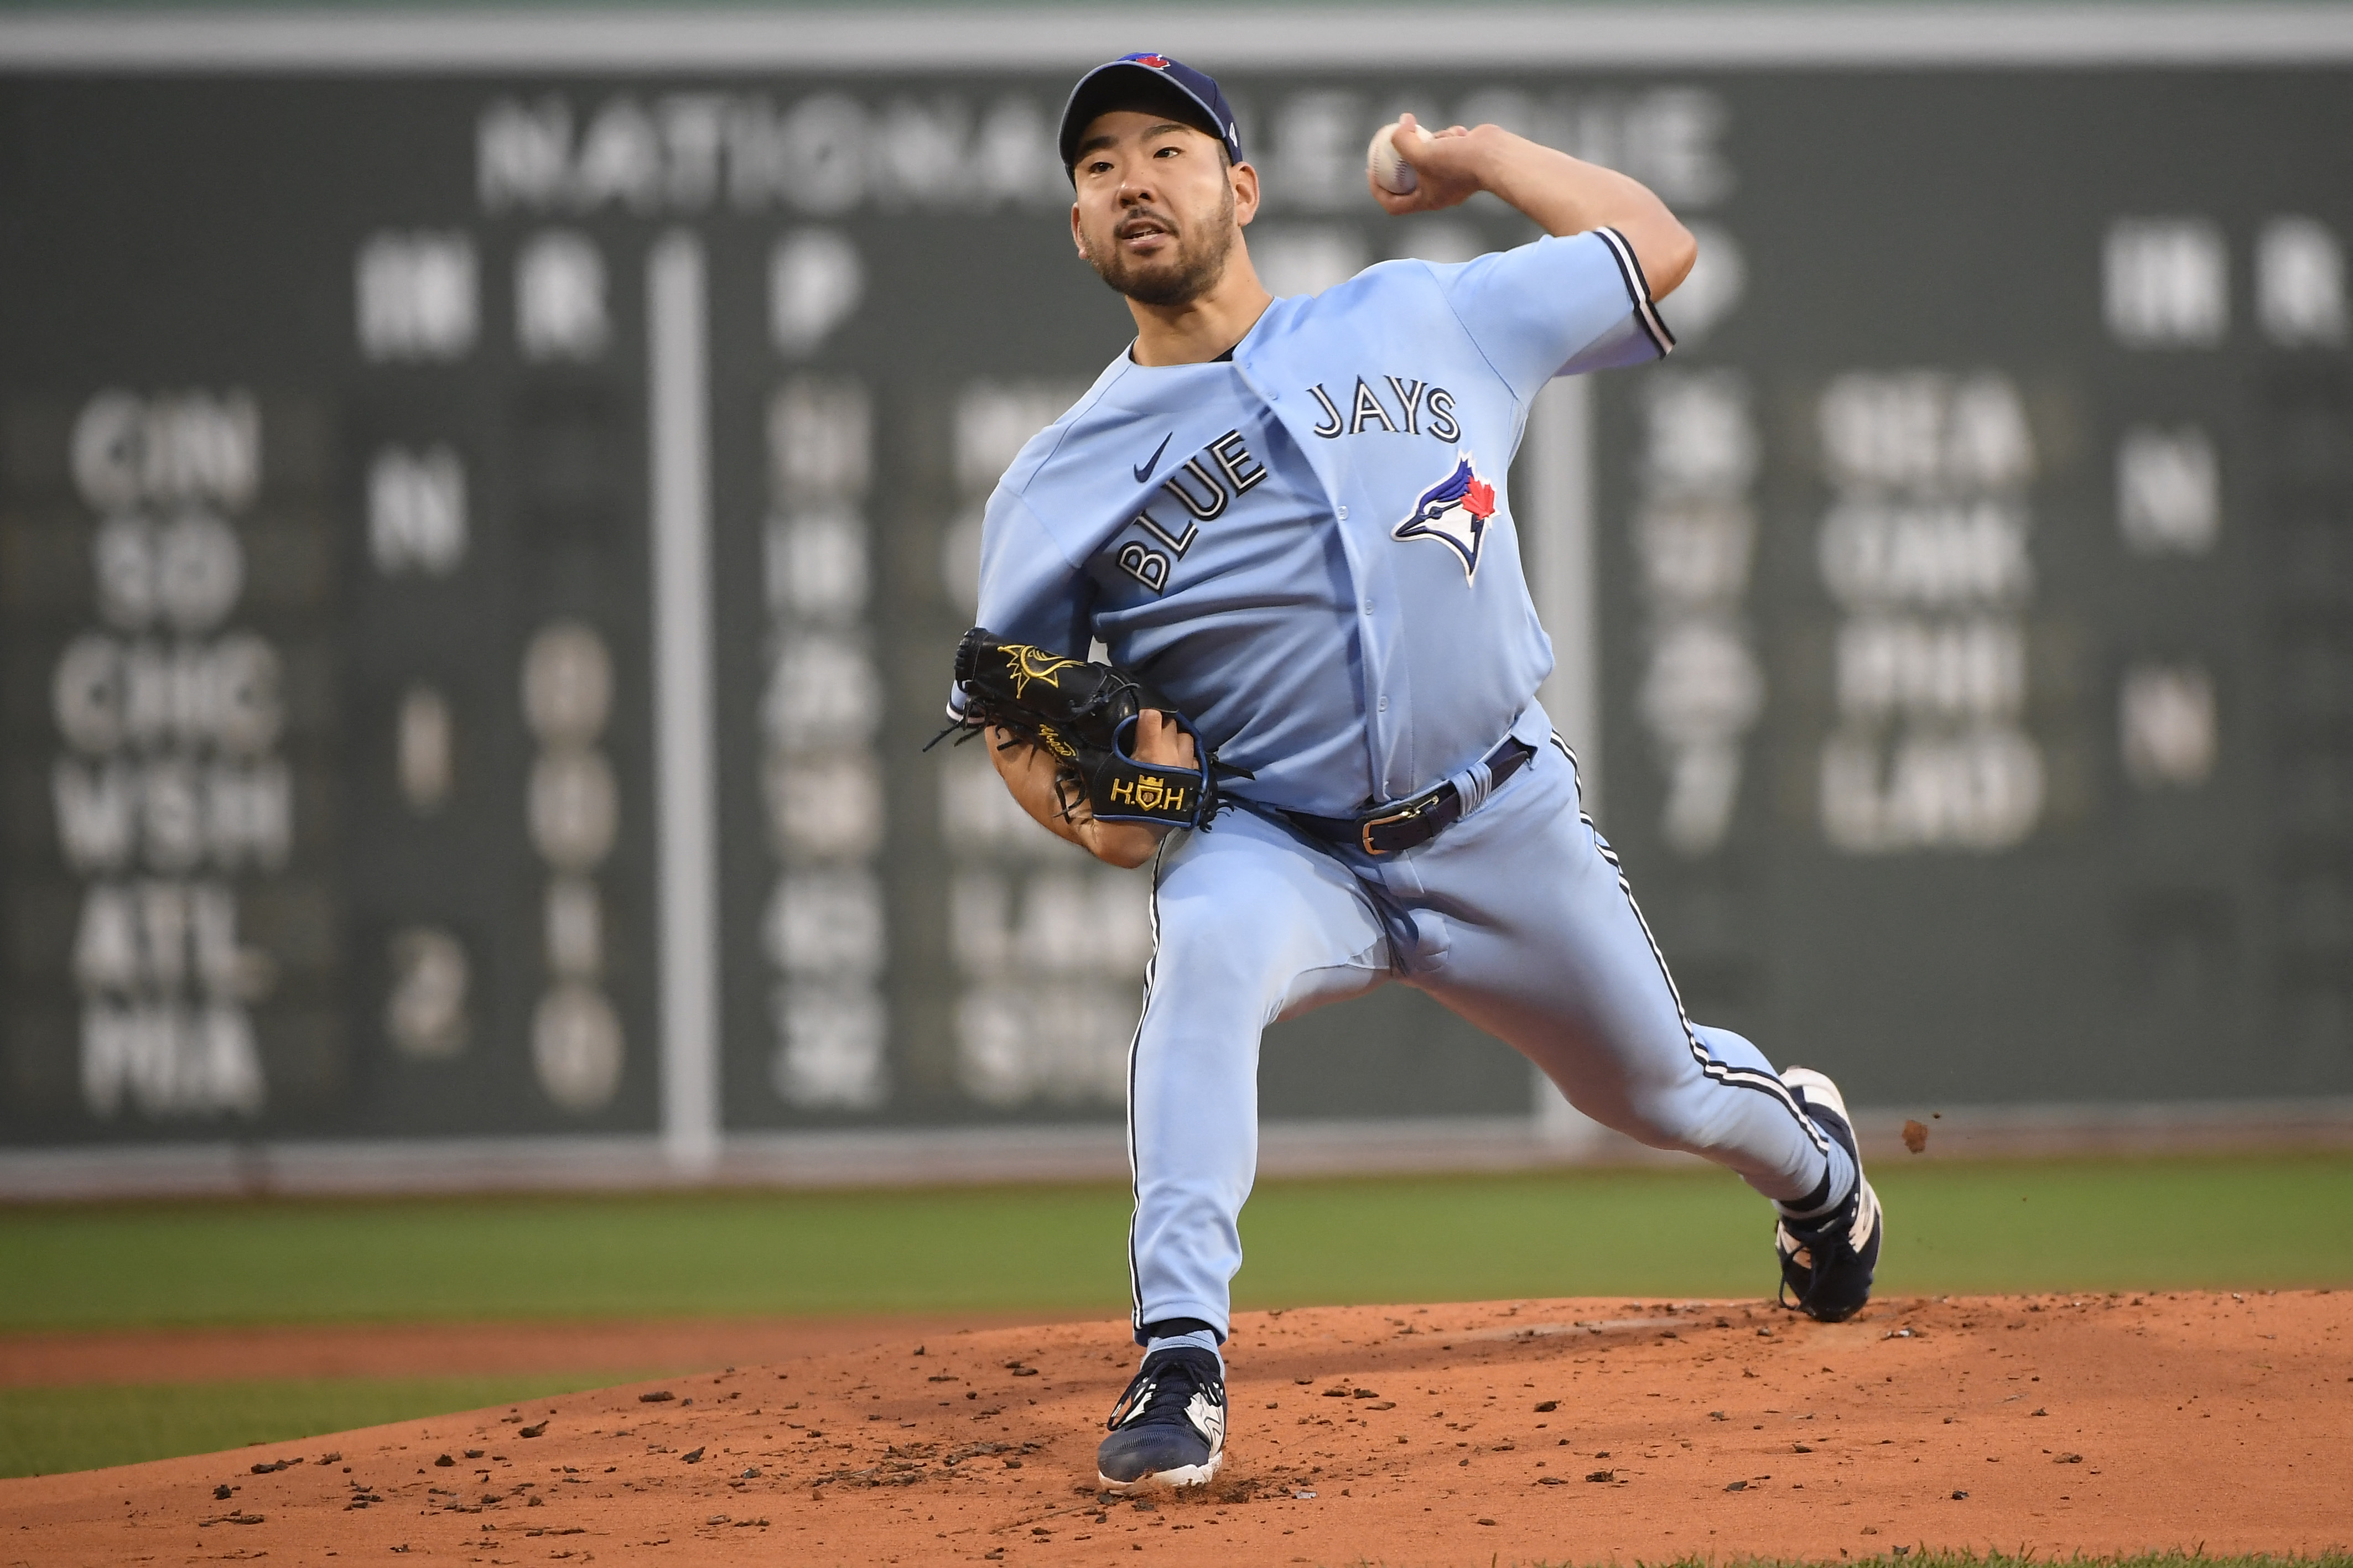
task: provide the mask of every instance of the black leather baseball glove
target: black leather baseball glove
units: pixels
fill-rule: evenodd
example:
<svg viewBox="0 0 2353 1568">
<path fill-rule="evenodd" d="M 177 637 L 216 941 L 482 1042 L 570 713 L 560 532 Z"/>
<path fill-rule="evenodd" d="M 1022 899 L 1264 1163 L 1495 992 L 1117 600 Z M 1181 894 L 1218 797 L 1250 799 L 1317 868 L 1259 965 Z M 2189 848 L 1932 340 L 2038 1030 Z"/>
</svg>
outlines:
<svg viewBox="0 0 2353 1568">
<path fill-rule="evenodd" d="M 1195 826 L 1204 825 L 1219 807 L 1215 759 L 1188 721 L 1130 674 L 1113 666 L 1066 658 L 1032 646 L 1003 642 L 982 627 L 966 632 L 956 652 L 954 675 L 964 695 L 963 724 L 968 728 L 999 727 L 1056 756 L 1067 806 L 1071 788 L 1085 799 L 1097 821 Z M 1193 739 L 1198 763 L 1191 768 L 1147 763 L 1132 755 L 1138 714 L 1145 709 L 1158 710 Z"/>
</svg>

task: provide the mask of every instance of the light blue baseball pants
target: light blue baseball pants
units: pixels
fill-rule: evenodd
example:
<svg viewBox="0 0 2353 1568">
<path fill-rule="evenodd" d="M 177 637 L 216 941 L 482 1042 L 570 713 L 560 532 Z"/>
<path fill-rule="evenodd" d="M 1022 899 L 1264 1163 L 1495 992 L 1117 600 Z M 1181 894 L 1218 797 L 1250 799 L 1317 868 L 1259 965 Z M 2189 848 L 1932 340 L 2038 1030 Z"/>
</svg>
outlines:
<svg viewBox="0 0 2353 1568">
<path fill-rule="evenodd" d="M 1155 948 L 1130 1061 L 1129 1140 L 1136 1202 L 1129 1245 L 1136 1326 L 1194 1318 L 1228 1331 L 1230 1280 L 1242 1261 L 1237 1219 L 1254 1182 L 1258 1142 L 1257 1067 L 1261 1031 L 1269 1023 L 1402 979 L 1524 1053 L 1588 1116 L 1653 1147 L 1691 1152 L 1731 1169 L 1767 1197 L 1794 1202 L 1817 1189 L 1827 1171 L 1825 1143 L 1760 1052 L 1742 1037 L 1690 1024 L 1608 844 L 1580 812 L 1574 759 L 1556 738 L 1469 815 L 1423 847 L 1382 858 L 1323 844 L 1249 809 L 1221 812 L 1209 830 L 1172 834 L 1154 867 Z"/>
</svg>

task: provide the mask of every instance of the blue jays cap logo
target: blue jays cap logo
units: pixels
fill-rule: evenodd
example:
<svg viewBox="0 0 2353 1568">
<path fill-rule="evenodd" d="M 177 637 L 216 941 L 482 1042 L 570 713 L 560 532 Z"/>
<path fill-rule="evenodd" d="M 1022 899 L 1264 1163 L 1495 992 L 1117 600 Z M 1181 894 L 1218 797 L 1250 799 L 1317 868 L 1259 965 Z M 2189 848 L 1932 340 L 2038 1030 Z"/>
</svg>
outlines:
<svg viewBox="0 0 2353 1568">
<path fill-rule="evenodd" d="M 1171 63 L 1169 58 L 1156 53 L 1134 53 L 1122 58 L 1123 61 L 1145 66 L 1154 69 L 1166 70 Z"/>
<path fill-rule="evenodd" d="M 1462 451 L 1448 476 L 1421 493 L 1412 512 L 1393 529 L 1394 539 L 1427 538 L 1451 548 L 1460 556 L 1468 582 L 1474 579 L 1488 522 L 1498 508 L 1494 486 L 1478 476 L 1472 453 Z"/>
</svg>

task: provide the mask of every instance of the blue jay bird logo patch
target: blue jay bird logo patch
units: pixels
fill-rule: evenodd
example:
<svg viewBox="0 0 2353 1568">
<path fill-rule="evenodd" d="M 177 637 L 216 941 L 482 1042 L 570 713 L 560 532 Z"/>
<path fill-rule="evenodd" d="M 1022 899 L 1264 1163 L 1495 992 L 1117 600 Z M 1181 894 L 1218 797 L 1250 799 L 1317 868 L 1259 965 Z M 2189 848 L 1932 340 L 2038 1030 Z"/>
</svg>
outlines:
<svg viewBox="0 0 2353 1568">
<path fill-rule="evenodd" d="M 1427 538 L 1440 542 L 1456 552 L 1463 565 L 1467 582 L 1473 581 L 1488 522 L 1497 508 L 1494 486 L 1478 477 L 1472 454 L 1459 451 L 1452 472 L 1420 495 L 1411 514 L 1393 529 L 1394 539 Z"/>
</svg>

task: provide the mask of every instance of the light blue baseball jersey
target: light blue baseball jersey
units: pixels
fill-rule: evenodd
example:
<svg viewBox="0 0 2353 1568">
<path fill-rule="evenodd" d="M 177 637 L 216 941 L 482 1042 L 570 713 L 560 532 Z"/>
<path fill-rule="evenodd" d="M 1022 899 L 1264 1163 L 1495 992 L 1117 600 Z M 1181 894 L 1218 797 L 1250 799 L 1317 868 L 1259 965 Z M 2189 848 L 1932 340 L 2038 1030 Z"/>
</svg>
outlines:
<svg viewBox="0 0 2353 1568">
<path fill-rule="evenodd" d="M 1003 477 L 985 513 L 978 622 L 999 637 L 1083 658 L 1092 636 L 1188 717 L 1224 762 L 1250 773 L 1226 788 L 1261 805 L 1335 816 L 1415 795 L 1474 764 L 1509 731 L 1540 743 L 1546 723 L 1532 701 L 1554 658 L 1529 595 L 1510 511 L 1507 476 L 1534 395 L 1554 375 L 1638 363 L 1672 348 L 1631 248 L 1613 229 L 1537 241 L 1459 265 L 1384 262 L 1319 295 L 1276 300 L 1224 362 L 1145 368 L 1123 353 L 1066 415 L 1032 439 Z"/>
</svg>

